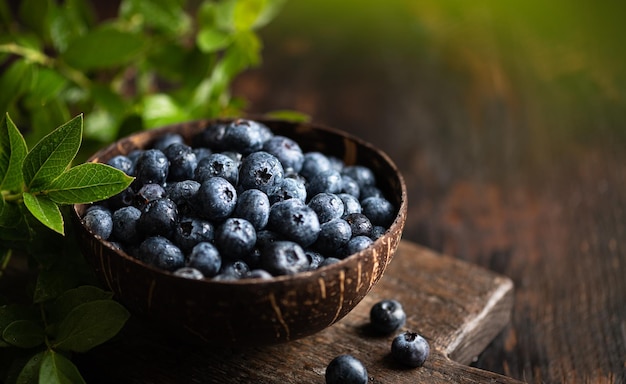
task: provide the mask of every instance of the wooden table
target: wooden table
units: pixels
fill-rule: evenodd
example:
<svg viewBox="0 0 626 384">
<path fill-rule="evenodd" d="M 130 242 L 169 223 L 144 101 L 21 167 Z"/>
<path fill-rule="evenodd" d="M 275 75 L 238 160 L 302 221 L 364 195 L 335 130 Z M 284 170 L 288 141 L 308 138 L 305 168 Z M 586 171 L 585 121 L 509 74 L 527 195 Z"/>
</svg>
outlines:
<svg viewBox="0 0 626 384">
<path fill-rule="evenodd" d="M 405 176 L 409 192 L 409 213 L 404 239 L 512 278 L 515 288 L 512 320 L 471 366 L 532 383 L 626 383 L 626 137 L 625 54 L 618 41 L 620 6 L 571 7 L 562 1 L 554 8 L 538 4 L 507 9 L 497 1 L 463 7 L 455 2 L 392 1 L 384 7 L 362 5 L 340 7 L 326 2 L 292 2 L 262 35 L 265 48 L 263 65 L 240 78 L 234 93 L 250 100 L 249 110 L 255 114 L 280 109 L 293 109 L 307 114 L 315 121 L 347 130 L 377 145 L 390 154 Z"/>
</svg>

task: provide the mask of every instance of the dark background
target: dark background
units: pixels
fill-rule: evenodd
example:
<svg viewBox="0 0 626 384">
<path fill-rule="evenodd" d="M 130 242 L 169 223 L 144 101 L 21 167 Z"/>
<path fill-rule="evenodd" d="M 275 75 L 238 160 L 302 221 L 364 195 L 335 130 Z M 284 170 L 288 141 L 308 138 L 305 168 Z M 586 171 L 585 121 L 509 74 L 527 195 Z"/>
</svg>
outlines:
<svg viewBox="0 0 626 384">
<path fill-rule="evenodd" d="M 238 78 L 233 93 L 248 100 L 248 112 L 257 113 L 286 109 L 307 113 L 312 120 L 346 130 L 376 144 L 391 156 L 404 174 L 409 192 L 409 212 L 404 238 L 511 277 L 516 287 L 513 320 L 473 365 L 533 383 L 626 383 L 626 161 L 626 51 L 623 46 L 625 7 L 618 2 L 564 1 L 459 1 L 417 2 L 409 0 L 373 1 L 289 1 L 279 17 L 262 31 L 264 50 L 262 66 Z"/>
</svg>

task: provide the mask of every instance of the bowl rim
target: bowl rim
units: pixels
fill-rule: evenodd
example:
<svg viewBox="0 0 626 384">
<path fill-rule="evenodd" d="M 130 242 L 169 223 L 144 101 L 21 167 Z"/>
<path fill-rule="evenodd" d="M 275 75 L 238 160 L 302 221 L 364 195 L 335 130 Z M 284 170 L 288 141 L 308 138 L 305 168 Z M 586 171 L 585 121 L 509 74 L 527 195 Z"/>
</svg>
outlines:
<svg viewBox="0 0 626 384">
<path fill-rule="evenodd" d="M 85 162 L 97 162 L 103 153 L 117 148 L 119 153 L 119 143 L 137 137 L 153 134 L 157 137 L 184 125 L 205 126 L 216 123 L 226 123 L 241 119 L 247 119 L 265 123 L 285 123 L 294 124 L 294 129 L 300 126 L 305 126 L 339 136 L 354 142 L 359 146 L 365 147 L 378 156 L 392 169 L 400 187 L 399 205 L 396 209 L 396 214 L 394 220 L 386 229 L 383 235 L 377 239 L 367 248 L 344 258 L 334 263 L 313 270 L 300 272 L 293 274 L 273 276 L 269 278 L 251 278 L 227 280 L 216 280 L 211 278 L 193 279 L 177 276 L 170 272 L 145 263 L 130 255 L 123 250 L 117 247 L 110 241 L 103 239 L 83 226 L 80 210 L 84 211 L 89 204 L 73 204 L 71 211 L 77 221 L 92 237 L 118 256 L 151 272 L 157 274 L 162 278 L 170 279 L 191 284 L 198 284 L 232 286 L 263 285 L 267 286 L 283 284 L 290 281 L 305 280 L 314 276 L 323 276 L 333 270 L 343 269 L 347 264 L 365 254 L 373 247 L 375 243 L 383 241 L 383 237 L 397 227 L 402 232 L 408 209 L 407 190 L 404 178 L 395 163 L 387 153 L 369 142 L 343 130 L 319 123 L 313 122 L 295 122 L 283 119 L 258 116 L 244 116 L 246 117 L 197 119 L 183 122 L 169 124 L 133 133 L 121 138 L 106 146 L 101 148 L 89 157 Z M 389 255 L 390 262 L 393 255 Z"/>
</svg>

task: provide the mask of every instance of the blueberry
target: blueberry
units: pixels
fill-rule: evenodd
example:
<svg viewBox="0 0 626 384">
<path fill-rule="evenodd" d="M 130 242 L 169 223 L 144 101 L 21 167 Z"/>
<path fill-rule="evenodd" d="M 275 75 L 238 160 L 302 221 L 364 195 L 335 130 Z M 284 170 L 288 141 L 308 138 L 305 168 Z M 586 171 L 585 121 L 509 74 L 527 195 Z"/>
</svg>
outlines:
<svg viewBox="0 0 626 384">
<path fill-rule="evenodd" d="M 204 278 L 205 276 L 197 269 L 189 267 L 183 267 L 174 271 L 174 275 L 185 278 L 196 280 L 200 280 Z"/>
<path fill-rule="evenodd" d="M 241 279 L 246 277 L 250 271 L 249 267 L 244 261 L 238 260 L 233 262 L 223 263 L 221 268 L 219 274 L 214 277 L 214 279 L 219 280 L 236 280 Z"/>
<path fill-rule="evenodd" d="M 310 250 L 305 250 L 305 255 L 307 256 L 309 263 L 309 270 L 314 270 L 320 267 L 320 266 L 325 259 L 324 255 L 318 252 Z"/>
<path fill-rule="evenodd" d="M 224 145 L 223 140 L 227 125 L 228 124 L 222 123 L 215 123 L 208 126 L 200 132 L 193 138 L 194 146 L 199 147 L 205 147 L 213 151 L 219 151 L 224 149 Z"/>
<path fill-rule="evenodd" d="M 349 194 L 343 193 L 337 194 L 342 201 L 344 205 L 344 210 L 343 217 L 353 213 L 362 213 L 362 208 L 360 203 L 357 198 Z"/>
<path fill-rule="evenodd" d="M 256 233 L 253 225 L 245 219 L 237 218 L 228 218 L 217 228 L 215 239 L 215 243 L 223 257 L 233 260 L 241 259 L 242 257 L 251 252 L 256 242 Z"/>
<path fill-rule="evenodd" d="M 192 149 L 192 150 L 196 157 L 196 159 L 198 163 L 205 158 L 206 158 L 212 154 L 213 152 L 212 150 L 206 147 L 196 147 Z"/>
<path fill-rule="evenodd" d="M 161 198 L 149 202 L 142 210 L 141 215 L 137 224 L 137 228 L 141 235 L 146 236 L 152 236 L 159 235 L 168 237 L 173 233 L 178 219 L 178 215 L 177 208 L 173 201 L 167 198 Z"/>
<path fill-rule="evenodd" d="M 240 186 L 244 189 L 250 189 L 255 188 L 269 194 L 276 186 L 282 183 L 284 176 L 284 170 L 281 163 L 275 156 L 263 151 L 259 151 L 250 154 L 242 159 L 239 175 L 239 180 Z"/>
<path fill-rule="evenodd" d="M 318 238 L 314 244 L 314 248 L 324 255 L 336 257 L 337 256 L 342 256 L 341 252 L 352 236 L 350 226 L 344 219 L 337 218 L 321 224 Z"/>
<path fill-rule="evenodd" d="M 322 172 L 316 175 L 312 178 L 308 180 L 307 187 L 307 195 L 311 197 L 323 192 L 336 194 L 341 192 L 342 184 L 342 175 L 336 170 L 332 169 L 327 171 Z"/>
<path fill-rule="evenodd" d="M 266 136 L 263 125 L 255 121 L 243 119 L 238 119 L 228 124 L 226 127 L 222 141 L 226 149 L 231 150 L 245 154 L 249 154 L 261 150 Z"/>
<path fill-rule="evenodd" d="M 369 247 L 373 243 L 372 239 L 366 236 L 355 236 L 347 243 L 344 249 L 344 255 L 347 256 L 357 253 Z"/>
<path fill-rule="evenodd" d="M 406 320 L 406 314 L 401 304 L 397 300 L 387 299 L 378 302 L 371 307 L 370 312 L 370 324 L 375 331 L 384 334 L 388 334 L 395 331 L 405 324 Z"/>
<path fill-rule="evenodd" d="M 370 235 L 371 240 L 375 240 L 379 238 L 385 233 L 387 229 L 385 227 L 379 226 L 373 226 L 372 231 Z"/>
<path fill-rule="evenodd" d="M 270 203 L 271 204 L 289 199 L 294 198 L 298 199 L 302 201 L 306 201 L 307 195 L 306 187 L 303 181 L 299 179 L 291 177 L 285 177 L 280 185 L 276 186 L 268 195 Z"/>
<path fill-rule="evenodd" d="M 360 213 L 353 213 L 344 217 L 344 218 L 350 226 L 352 232 L 352 236 L 361 236 L 361 235 L 370 237 L 373 229 L 373 226 L 369 219 L 364 214 Z"/>
<path fill-rule="evenodd" d="M 262 248 L 276 241 L 285 240 L 283 236 L 273 231 L 266 229 L 264 229 L 257 232 L 257 245 Z"/>
<path fill-rule="evenodd" d="M 175 133 L 170 132 L 163 135 L 155 139 L 152 144 L 152 148 L 157 149 L 163 152 L 168 147 L 173 144 L 177 144 L 184 143 L 184 139 L 181 134 Z"/>
<path fill-rule="evenodd" d="M 314 243 L 318 236 L 320 229 L 320 224 L 316 212 L 297 199 L 290 199 L 274 204 L 271 208 L 268 223 L 269 228 L 288 239 L 296 242 L 305 247 Z"/>
<path fill-rule="evenodd" d="M 170 163 L 167 181 L 178 181 L 192 179 L 197 165 L 197 161 L 196 156 L 191 147 L 183 143 L 174 143 L 166 147 L 163 151 Z"/>
<path fill-rule="evenodd" d="M 245 278 L 268 279 L 274 278 L 273 277 L 273 275 L 265 270 L 261 269 L 255 269 L 250 271 L 246 276 L 245 274 Z"/>
<path fill-rule="evenodd" d="M 152 201 L 156 200 L 160 198 L 166 197 L 166 191 L 164 187 L 159 184 L 150 183 L 148 184 L 144 184 L 135 195 L 135 202 L 138 207 L 143 207 Z"/>
<path fill-rule="evenodd" d="M 331 169 L 331 163 L 327 156 L 319 152 L 308 152 L 303 155 L 303 163 L 300 172 L 301 175 L 307 179 L 312 179 L 316 175 L 323 172 L 327 171 Z"/>
<path fill-rule="evenodd" d="M 83 216 L 82 221 L 85 227 L 94 234 L 105 240 L 109 238 L 113 229 L 113 224 L 111 212 L 103 206 L 96 205 L 89 208 Z"/>
<path fill-rule="evenodd" d="M 227 180 L 233 185 L 237 185 L 238 181 L 238 173 L 239 171 L 237 162 L 228 156 L 221 153 L 213 153 L 198 163 L 195 172 L 194 179 L 200 182 L 202 182 L 212 177 L 221 177 Z"/>
<path fill-rule="evenodd" d="M 183 181 L 168 183 L 165 189 L 168 198 L 169 198 L 177 205 L 180 214 L 189 214 L 193 212 L 196 204 L 196 196 L 201 184 L 194 180 L 183 180 Z"/>
<path fill-rule="evenodd" d="M 328 158 L 329 160 L 331 169 L 341 172 L 344 168 L 345 164 L 343 160 L 337 157 L 333 156 L 329 156 Z"/>
<path fill-rule="evenodd" d="M 298 173 L 302 168 L 304 160 L 304 154 L 298 143 L 291 139 L 280 135 L 275 135 L 264 143 L 263 150 L 273 155 L 279 159 L 285 170 L 290 169 L 294 172 Z"/>
<path fill-rule="evenodd" d="M 381 190 L 376 186 L 364 186 L 360 188 L 360 194 L 359 198 L 361 201 L 369 197 L 384 197 L 384 196 Z"/>
<path fill-rule="evenodd" d="M 138 258 L 145 263 L 167 271 L 174 271 L 185 266 L 185 258 L 181 250 L 165 237 L 159 236 L 152 236 L 147 238 L 140 244 L 138 252 Z"/>
<path fill-rule="evenodd" d="M 255 189 L 249 189 L 238 195 L 237 202 L 233 215 L 233 216 L 245 219 L 251 223 L 254 226 L 255 230 L 261 230 L 266 226 L 269 218 L 270 208 L 270 202 L 268 196 L 262 191 Z"/>
<path fill-rule="evenodd" d="M 334 257 L 326 257 L 319 266 L 319 268 L 334 264 L 341 261 L 341 259 Z"/>
<path fill-rule="evenodd" d="M 336 357 L 330 362 L 326 368 L 325 375 L 325 380 L 326 384 L 368 384 L 368 374 L 366 369 L 360 360 L 349 354 L 344 354 Z"/>
<path fill-rule="evenodd" d="M 209 220 L 220 221 L 224 220 L 234 211 L 237 200 L 237 193 L 233 185 L 223 178 L 219 177 L 214 177 L 202 182 L 197 194 L 197 199 L 201 215 Z"/>
<path fill-rule="evenodd" d="M 360 165 L 353 165 L 343 167 L 342 174 L 347 176 L 351 178 L 356 181 L 359 187 L 372 186 L 376 184 L 375 176 L 371 169 L 367 167 Z"/>
<path fill-rule="evenodd" d="M 262 268 L 274 275 L 289 275 L 308 270 L 309 265 L 309 261 L 302 247 L 297 243 L 290 241 L 276 241 L 263 248 L 261 256 L 261 262 Z"/>
<path fill-rule="evenodd" d="M 110 209 L 116 210 L 122 207 L 129 206 L 135 203 L 135 196 L 136 194 L 133 188 L 129 186 L 121 192 L 107 199 L 106 202 Z"/>
<path fill-rule="evenodd" d="M 331 193 L 322 192 L 312 197 L 307 205 L 317 214 L 320 223 L 324 223 L 333 219 L 340 218 L 343 216 L 344 210 L 344 203 L 338 195 Z"/>
<path fill-rule="evenodd" d="M 214 227 L 212 223 L 206 220 L 196 217 L 184 216 L 186 217 L 181 218 L 177 224 L 175 229 L 174 238 L 175 243 L 185 252 L 190 252 L 195 245 L 201 242 L 214 242 L 215 232 Z"/>
<path fill-rule="evenodd" d="M 429 356 L 430 349 L 429 344 L 422 336 L 413 332 L 407 331 L 393 338 L 391 349 L 391 356 L 397 361 L 404 365 L 411 367 L 421 367 Z"/>
<path fill-rule="evenodd" d="M 217 248 L 212 243 L 206 242 L 200 242 L 193 247 L 186 262 L 186 266 L 199 270 L 205 277 L 212 277 L 218 274 L 222 265 L 222 258 Z"/>
<path fill-rule="evenodd" d="M 117 169 L 122 171 L 128 175 L 132 176 L 134 173 L 134 162 L 128 157 L 124 155 L 118 155 L 108 160 L 106 164 L 111 166 Z"/>
<path fill-rule="evenodd" d="M 389 201 L 381 197 L 369 197 L 361 201 L 362 211 L 370 220 L 372 224 L 387 227 L 392 223 L 395 217 L 395 208 Z"/>
<path fill-rule="evenodd" d="M 163 152 L 157 149 L 150 149 L 143 151 L 136 161 L 135 172 L 136 180 L 133 182 L 141 187 L 142 185 L 151 183 L 164 185 L 167 179 L 169 168 L 169 161 Z"/>
<path fill-rule="evenodd" d="M 113 228 L 111 236 L 116 240 L 124 243 L 133 242 L 138 239 L 138 235 L 137 224 L 141 215 L 141 211 L 137 208 L 133 206 L 127 206 L 114 211 L 112 218 L 113 222 Z"/>
<path fill-rule="evenodd" d="M 346 175 L 342 175 L 342 180 L 341 193 L 345 193 L 350 195 L 353 196 L 358 199 L 360 195 L 360 188 L 357 182 L 351 177 Z"/>
</svg>

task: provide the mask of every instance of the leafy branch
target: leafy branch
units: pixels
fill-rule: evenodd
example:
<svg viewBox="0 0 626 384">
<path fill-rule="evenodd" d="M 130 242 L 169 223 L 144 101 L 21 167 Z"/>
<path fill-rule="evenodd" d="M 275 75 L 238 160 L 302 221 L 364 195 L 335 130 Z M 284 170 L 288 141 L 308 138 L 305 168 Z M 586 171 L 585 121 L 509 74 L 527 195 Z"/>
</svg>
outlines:
<svg viewBox="0 0 626 384">
<path fill-rule="evenodd" d="M 127 188 L 133 179 L 115 168 L 99 163 L 88 163 L 72 166 L 73 161 L 80 148 L 83 129 L 82 114 L 56 128 L 29 150 L 21 133 L 8 114 L 0 122 L 0 241 L 0 274 L 4 272 L 13 253 L 21 251 L 33 256 L 39 264 L 37 280 L 33 294 L 33 305 L 11 304 L 0 305 L 0 350 L 17 349 L 28 351 L 28 360 L 13 358 L 14 375 L 8 374 L 8 380 L 20 383 L 43 382 L 84 382 L 80 374 L 69 358 L 72 352 L 84 352 L 110 339 L 122 328 L 129 315 L 124 307 L 112 300 L 112 294 L 90 285 L 82 285 L 72 288 L 80 279 L 79 269 L 73 269 L 72 253 L 49 236 L 50 230 L 59 235 L 65 235 L 64 219 L 61 208 L 65 205 L 103 200 Z M 53 253 L 40 251 L 55 244 Z M 67 267 L 74 272 L 67 276 Z"/>
</svg>

